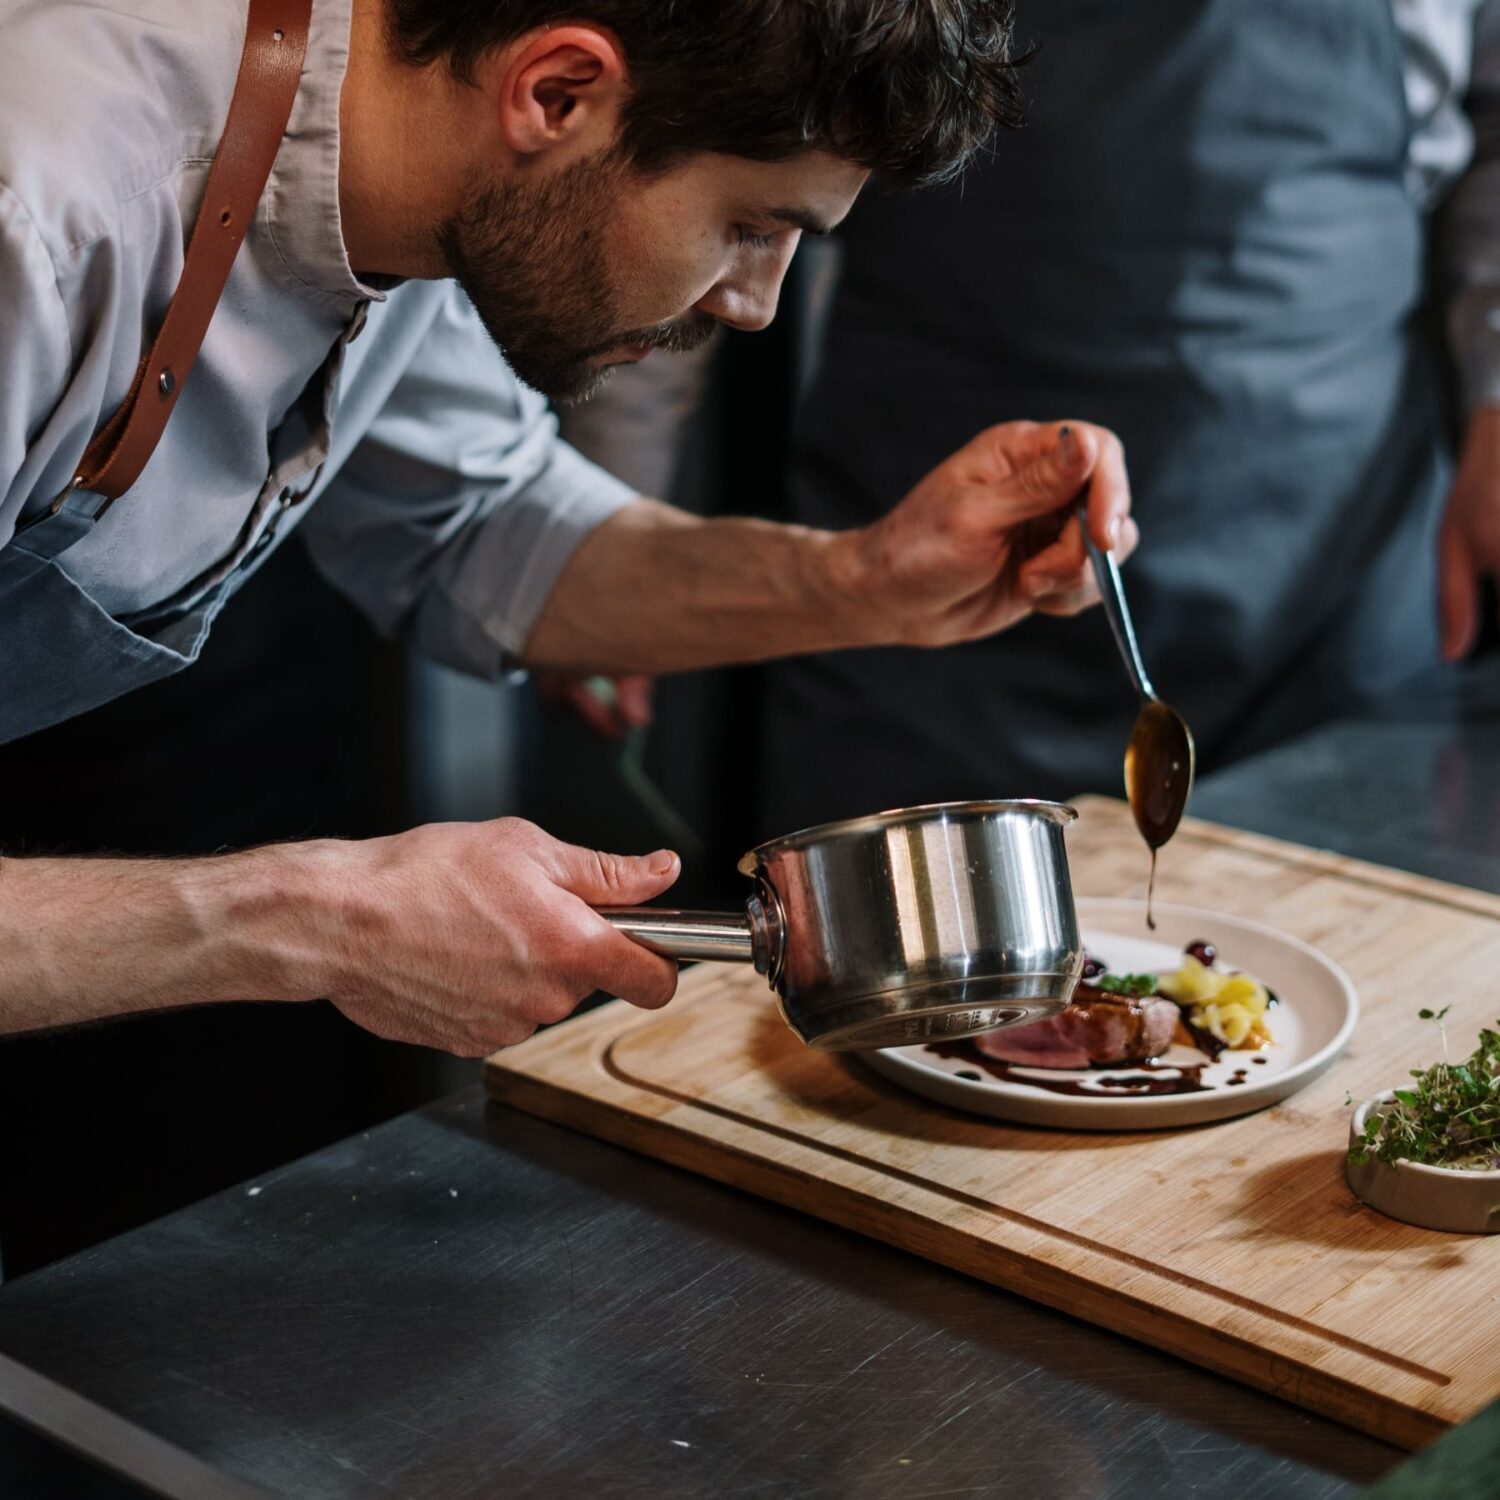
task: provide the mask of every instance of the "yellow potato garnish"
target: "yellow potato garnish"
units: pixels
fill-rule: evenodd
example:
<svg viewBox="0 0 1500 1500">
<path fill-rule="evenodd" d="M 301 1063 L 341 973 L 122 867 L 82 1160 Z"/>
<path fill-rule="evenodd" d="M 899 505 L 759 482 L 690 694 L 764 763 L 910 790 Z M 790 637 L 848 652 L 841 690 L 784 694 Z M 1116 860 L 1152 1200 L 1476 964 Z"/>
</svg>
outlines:
<svg viewBox="0 0 1500 1500">
<path fill-rule="evenodd" d="M 1158 990 L 1183 1005 L 1190 1007 L 1189 1018 L 1192 1023 L 1222 1040 L 1233 1050 L 1257 1049 L 1270 1043 L 1271 1037 L 1265 1020 L 1270 998 L 1266 988 L 1251 976 L 1243 973 L 1226 973 L 1207 967 L 1191 955 L 1185 955 L 1182 967 L 1175 973 L 1160 976 Z"/>
</svg>

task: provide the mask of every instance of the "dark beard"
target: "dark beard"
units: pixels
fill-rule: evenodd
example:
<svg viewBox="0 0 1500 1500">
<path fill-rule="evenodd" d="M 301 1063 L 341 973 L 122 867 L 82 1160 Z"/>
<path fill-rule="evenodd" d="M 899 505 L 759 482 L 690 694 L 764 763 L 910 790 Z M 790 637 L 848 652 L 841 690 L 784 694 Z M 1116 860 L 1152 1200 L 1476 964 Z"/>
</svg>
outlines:
<svg viewBox="0 0 1500 1500">
<path fill-rule="evenodd" d="M 592 363 L 599 356 L 631 345 L 683 351 L 701 346 L 713 333 L 716 320 L 698 311 L 652 327 L 622 330 L 604 249 L 604 226 L 624 170 L 616 153 L 607 151 L 532 183 L 504 182 L 473 186 L 460 210 L 439 229 L 438 241 L 448 269 L 468 295 L 487 330 L 518 377 L 554 401 L 567 404 L 588 398 L 607 380 L 611 368 Z"/>
</svg>

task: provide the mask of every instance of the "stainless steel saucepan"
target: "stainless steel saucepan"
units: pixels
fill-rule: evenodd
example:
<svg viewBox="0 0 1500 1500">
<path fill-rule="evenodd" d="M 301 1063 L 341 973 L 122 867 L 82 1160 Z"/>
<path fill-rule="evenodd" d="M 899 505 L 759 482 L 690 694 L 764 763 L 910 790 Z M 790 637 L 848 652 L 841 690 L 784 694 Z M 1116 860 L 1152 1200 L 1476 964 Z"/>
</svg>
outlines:
<svg viewBox="0 0 1500 1500">
<path fill-rule="evenodd" d="M 1084 962 L 1062 833 L 1076 812 L 1060 804 L 1026 800 L 935 804 L 824 825 L 765 843 L 744 856 L 738 868 L 756 884 L 742 913 L 676 911 L 652 907 L 608 909 L 600 914 L 632 939 L 667 957 L 752 962 L 778 995 L 783 1018 L 806 1044 L 826 1050 L 859 1050 L 965 1036 L 1052 1016 L 1070 1000 Z"/>
</svg>

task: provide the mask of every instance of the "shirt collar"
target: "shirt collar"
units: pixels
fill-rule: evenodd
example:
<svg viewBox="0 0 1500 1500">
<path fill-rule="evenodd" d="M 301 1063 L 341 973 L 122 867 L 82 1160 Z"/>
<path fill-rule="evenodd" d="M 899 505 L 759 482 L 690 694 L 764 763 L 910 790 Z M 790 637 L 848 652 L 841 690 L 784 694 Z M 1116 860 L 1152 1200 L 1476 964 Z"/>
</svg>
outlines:
<svg viewBox="0 0 1500 1500">
<path fill-rule="evenodd" d="M 340 94 L 348 64 L 352 0 L 314 0 L 306 53 L 296 101 L 263 198 L 264 221 L 274 250 L 276 276 L 294 289 L 348 310 L 361 301 L 384 300 L 384 292 L 358 279 L 350 266 L 343 238 L 338 199 Z"/>
</svg>

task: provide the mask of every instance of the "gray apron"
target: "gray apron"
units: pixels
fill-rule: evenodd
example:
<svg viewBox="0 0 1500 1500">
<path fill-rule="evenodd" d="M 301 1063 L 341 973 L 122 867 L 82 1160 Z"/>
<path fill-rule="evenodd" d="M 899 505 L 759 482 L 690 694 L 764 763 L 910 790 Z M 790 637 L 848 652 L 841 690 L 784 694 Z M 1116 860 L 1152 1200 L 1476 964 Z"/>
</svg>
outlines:
<svg viewBox="0 0 1500 1500">
<path fill-rule="evenodd" d="M 799 432 L 792 519 L 834 528 L 862 525 L 889 509 L 924 472 L 983 428 L 1004 419 L 1082 417 L 1112 426 L 1125 439 L 1143 540 L 1125 575 L 1155 685 L 1194 725 L 1206 768 L 1261 748 L 1391 691 L 1437 662 L 1435 529 L 1448 474 L 1439 372 L 1417 317 L 1423 290 L 1423 223 L 1403 184 L 1409 133 L 1397 37 L 1388 0 L 1034 0 L 1021 8 L 1020 35 L 1043 45 L 1026 77 L 1032 121 L 957 187 L 913 196 L 870 190 L 847 226 L 845 269 Z M 768 670 L 763 830 L 779 830 L 881 808 L 951 798 L 1120 792 L 1122 753 L 1135 707 L 1100 611 L 1071 620 L 1032 619 L 994 639 L 937 652 L 885 649 L 799 659 Z"/>
<path fill-rule="evenodd" d="M 329 449 L 336 392 L 348 344 L 365 320 L 362 306 L 307 387 L 267 439 L 269 475 L 246 475 L 246 517 L 226 555 L 177 594 L 146 610 L 119 618 L 109 612 L 67 571 L 64 554 L 91 531 L 104 509 L 104 497 L 75 488 L 55 512 L 49 508 L 23 521 L 8 544 L 0 548 L 0 610 L 15 654 L 0 661 L 0 744 L 48 727 L 182 670 L 198 660 L 218 613 L 301 517 L 298 508 L 319 480 Z M 115 502 L 118 506 L 152 504 L 150 467 L 141 482 Z M 179 422 L 186 428 L 195 420 L 193 387 L 184 396 Z M 162 447 L 173 441 L 169 427 Z"/>
<path fill-rule="evenodd" d="M 92 529 L 101 500 L 99 496 L 75 491 L 56 514 L 46 512 L 22 528 L 0 552 L 0 611 L 9 622 L 18 657 L 5 669 L 3 699 L 0 703 L 0 744 L 56 723 L 182 669 L 198 658 L 217 612 L 241 579 L 236 573 L 226 577 L 194 604 L 153 634 L 111 616 L 57 564 L 60 557 Z"/>
</svg>

